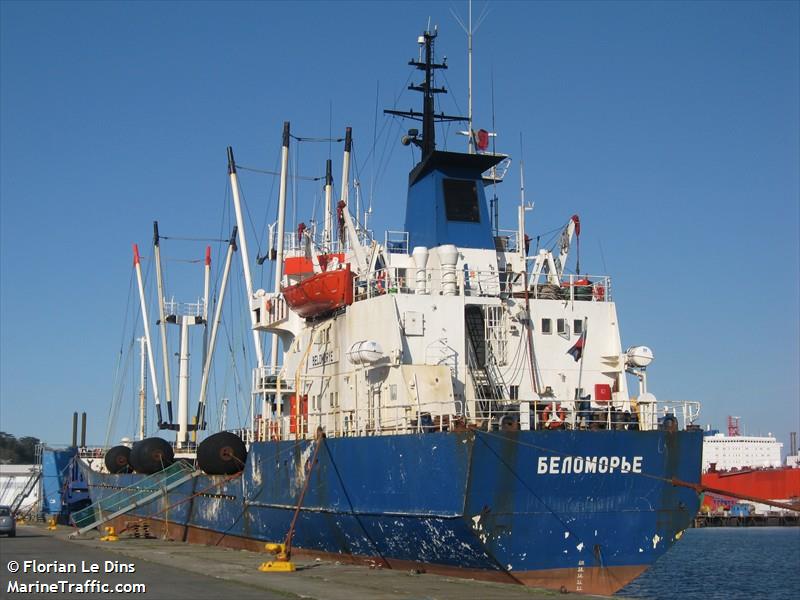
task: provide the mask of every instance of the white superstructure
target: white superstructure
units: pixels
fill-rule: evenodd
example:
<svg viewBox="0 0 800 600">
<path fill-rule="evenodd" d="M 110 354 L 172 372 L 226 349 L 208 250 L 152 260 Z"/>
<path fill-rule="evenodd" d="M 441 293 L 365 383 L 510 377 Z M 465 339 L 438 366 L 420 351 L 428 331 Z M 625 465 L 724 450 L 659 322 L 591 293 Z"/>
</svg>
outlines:
<svg viewBox="0 0 800 600">
<path fill-rule="evenodd" d="M 623 348 L 608 276 L 564 275 L 558 267 L 541 268 L 555 259 L 548 250 L 528 258 L 521 240 L 511 234 L 498 249 L 459 248 L 451 244 L 428 248 L 353 239 L 343 254 L 354 270 L 353 303 L 344 310 L 320 319 L 303 319 L 290 310 L 283 295 L 258 290 L 250 302 L 256 329 L 278 335 L 284 342 L 283 366 L 256 368 L 252 386 L 260 409 L 254 440 L 312 437 L 319 426 L 330 436 L 377 435 L 470 426 L 528 428 L 627 428 L 632 421 L 639 430 L 656 429 L 664 415 L 676 415 L 682 428 L 697 417 L 697 403 L 657 401 L 646 389 L 645 370 L 653 355 L 648 347 Z M 630 399 L 625 373 L 635 374 L 640 380 L 638 397 Z M 304 256 L 304 249 L 294 246 L 294 235 L 286 235 L 288 258 Z M 302 276 L 284 275 L 283 286 L 304 280 Z M 371 255 L 360 269 L 356 249 Z"/>
<path fill-rule="evenodd" d="M 716 464 L 716 470 L 724 471 L 733 469 L 750 468 L 781 467 L 781 449 L 783 445 L 770 435 L 765 437 L 749 436 L 730 436 L 719 433 L 712 435 L 708 435 L 704 438 L 703 453 L 703 472 L 708 471 L 711 464 Z"/>
<path fill-rule="evenodd" d="M 435 150 L 435 122 L 463 120 L 434 112 L 434 95 L 446 91 L 433 85 L 434 72 L 447 66 L 433 60 L 434 29 L 419 36 L 420 59 L 409 64 L 424 73 L 424 82 L 410 88 L 423 94 L 423 112 L 387 110 L 388 114 L 422 122 L 422 132 L 410 128 L 400 143 L 420 148 L 420 162 L 410 171 L 404 230 L 387 231 L 382 240 L 364 227 L 348 202 L 351 131 L 346 129 L 341 196 L 336 206 L 336 235 L 334 240 L 332 202 L 327 200 L 322 232 L 301 222 L 296 233 L 285 231 L 285 204 L 280 201 L 275 244 L 276 273 L 273 291 L 247 289 L 253 330 L 274 335 L 270 365 L 259 361 L 252 378 L 254 426 L 248 441 L 315 438 L 319 429 L 329 436 L 374 436 L 429 431 L 566 429 L 669 430 L 692 426 L 699 413 L 698 402 L 659 402 L 647 387 L 646 369 L 654 357 L 648 346 L 623 347 L 609 276 L 582 273 L 577 256 L 573 273 L 566 270 L 572 239 L 579 245 L 580 219 L 572 214 L 553 248 L 532 247 L 526 231 L 524 198 L 519 205 L 517 229 L 504 232 L 491 220 L 486 189 L 501 179 L 497 167 L 508 157 L 488 151 L 466 154 Z M 285 122 L 282 146 L 281 190 L 285 186 L 290 135 Z M 229 171 L 234 192 L 238 185 L 235 164 L 229 150 Z M 331 195 L 331 163 L 326 164 L 326 199 Z M 628 374 L 638 378 L 638 390 L 628 390 Z"/>
</svg>

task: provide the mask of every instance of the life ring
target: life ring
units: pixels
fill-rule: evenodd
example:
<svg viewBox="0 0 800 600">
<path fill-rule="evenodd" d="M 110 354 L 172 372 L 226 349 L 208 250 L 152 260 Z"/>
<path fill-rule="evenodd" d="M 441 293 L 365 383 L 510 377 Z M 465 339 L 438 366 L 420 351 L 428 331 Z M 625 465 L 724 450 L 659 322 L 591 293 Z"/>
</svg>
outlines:
<svg viewBox="0 0 800 600">
<path fill-rule="evenodd" d="M 542 418 L 543 426 L 548 429 L 556 429 L 562 426 L 566 419 L 566 411 L 563 406 L 552 403 L 545 407 L 542 413 Z"/>
<path fill-rule="evenodd" d="M 385 288 L 386 272 L 385 270 L 381 270 L 377 272 L 376 279 L 376 287 L 377 291 L 381 294 L 385 293 Z"/>
<path fill-rule="evenodd" d="M 272 305 L 271 300 L 267 299 L 265 302 L 265 309 L 267 313 L 271 313 L 272 307 Z"/>
<path fill-rule="evenodd" d="M 599 283 L 595 283 L 593 286 L 593 296 L 595 301 L 602 302 L 605 300 L 605 287 Z"/>
</svg>

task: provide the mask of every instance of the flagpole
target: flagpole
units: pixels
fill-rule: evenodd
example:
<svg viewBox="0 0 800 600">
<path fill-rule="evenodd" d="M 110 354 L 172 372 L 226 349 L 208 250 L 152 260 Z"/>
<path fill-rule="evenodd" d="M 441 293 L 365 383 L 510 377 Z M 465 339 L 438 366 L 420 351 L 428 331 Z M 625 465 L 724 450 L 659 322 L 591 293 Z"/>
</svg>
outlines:
<svg viewBox="0 0 800 600">
<path fill-rule="evenodd" d="M 581 356 L 580 360 L 577 397 L 574 399 L 573 414 L 573 418 L 577 419 L 578 402 L 581 401 L 582 383 L 583 360 L 583 356 L 585 353 L 585 347 L 587 338 L 588 322 L 588 317 L 585 317 L 583 321 L 583 328 L 581 336 L 583 337 L 583 344 L 581 347 Z"/>
</svg>

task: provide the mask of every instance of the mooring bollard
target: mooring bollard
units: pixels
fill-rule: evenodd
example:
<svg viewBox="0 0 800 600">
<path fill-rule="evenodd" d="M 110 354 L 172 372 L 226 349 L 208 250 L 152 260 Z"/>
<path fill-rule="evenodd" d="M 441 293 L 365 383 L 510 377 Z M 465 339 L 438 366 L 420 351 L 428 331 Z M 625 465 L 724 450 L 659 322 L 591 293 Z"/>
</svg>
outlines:
<svg viewBox="0 0 800 600">
<path fill-rule="evenodd" d="M 100 541 L 110 542 L 119 541 L 119 538 L 115 531 L 115 527 L 105 527 L 106 535 L 100 538 Z"/>
</svg>

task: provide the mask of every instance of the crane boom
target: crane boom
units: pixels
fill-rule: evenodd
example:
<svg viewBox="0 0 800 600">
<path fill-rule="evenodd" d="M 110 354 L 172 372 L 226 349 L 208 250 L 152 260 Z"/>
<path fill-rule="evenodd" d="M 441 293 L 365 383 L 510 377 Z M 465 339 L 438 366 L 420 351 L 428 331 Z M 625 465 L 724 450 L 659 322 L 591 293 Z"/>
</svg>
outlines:
<svg viewBox="0 0 800 600">
<path fill-rule="evenodd" d="M 558 278 L 560 279 L 563 275 L 571 244 L 573 235 L 579 240 L 580 232 L 580 220 L 578 215 L 574 213 L 569 220 L 566 226 L 562 232 L 559 241 L 559 256 L 554 258 L 555 265 Z M 576 272 L 580 274 L 579 251 L 578 249 L 578 261 L 576 265 Z"/>
</svg>

